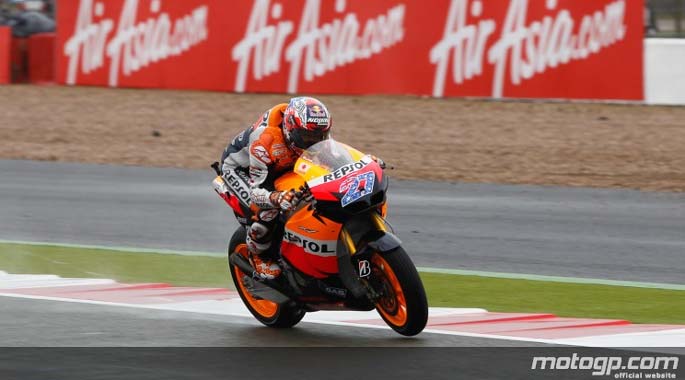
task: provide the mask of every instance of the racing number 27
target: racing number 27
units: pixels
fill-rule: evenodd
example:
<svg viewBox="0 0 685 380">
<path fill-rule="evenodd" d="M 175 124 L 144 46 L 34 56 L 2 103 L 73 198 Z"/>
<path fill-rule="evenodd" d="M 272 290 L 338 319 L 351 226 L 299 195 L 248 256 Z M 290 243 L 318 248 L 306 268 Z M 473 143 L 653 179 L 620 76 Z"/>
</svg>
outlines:
<svg viewBox="0 0 685 380">
<path fill-rule="evenodd" d="M 344 207 L 358 200 L 368 194 L 372 193 L 375 180 L 375 175 L 373 171 L 369 171 L 347 180 L 342 183 L 338 192 L 345 192 L 345 194 L 341 200 L 341 205 Z"/>
</svg>

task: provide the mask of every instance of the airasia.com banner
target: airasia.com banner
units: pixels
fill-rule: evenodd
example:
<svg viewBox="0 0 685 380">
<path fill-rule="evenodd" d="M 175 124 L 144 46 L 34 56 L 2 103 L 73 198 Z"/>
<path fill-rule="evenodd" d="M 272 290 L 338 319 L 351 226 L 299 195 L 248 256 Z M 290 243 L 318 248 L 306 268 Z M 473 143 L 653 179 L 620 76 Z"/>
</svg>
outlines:
<svg viewBox="0 0 685 380">
<path fill-rule="evenodd" d="M 641 100 L 643 96 L 642 46 L 643 0 L 294 0 L 60 0 L 58 10 L 58 81 L 69 84 L 198 89 L 244 92 L 333 93 L 356 94 L 376 93 L 445 96 L 572 98 Z"/>
</svg>

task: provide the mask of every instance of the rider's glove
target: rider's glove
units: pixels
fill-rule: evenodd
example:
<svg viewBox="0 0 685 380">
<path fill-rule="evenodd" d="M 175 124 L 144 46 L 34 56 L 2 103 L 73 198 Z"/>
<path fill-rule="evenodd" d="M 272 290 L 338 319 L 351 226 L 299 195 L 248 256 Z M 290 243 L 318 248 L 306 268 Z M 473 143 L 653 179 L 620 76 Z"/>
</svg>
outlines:
<svg viewBox="0 0 685 380">
<path fill-rule="evenodd" d="M 381 168 L 381 169 L 385 169 L 386 168 L 386 164 L 381 158 L 374 156 L 376 155 L 370 155 L 371 159 L 377 163 Z"/>
<path fill-rule="evenodd" d="M 296 195 L 295 191 L 291 190 L 287 191 L 275 191 L 270 194 L 269 199 L 273 206 L 279 208 L 284 211 L 290 211 L 299 203 L 300 199 Z"/>
</svg>

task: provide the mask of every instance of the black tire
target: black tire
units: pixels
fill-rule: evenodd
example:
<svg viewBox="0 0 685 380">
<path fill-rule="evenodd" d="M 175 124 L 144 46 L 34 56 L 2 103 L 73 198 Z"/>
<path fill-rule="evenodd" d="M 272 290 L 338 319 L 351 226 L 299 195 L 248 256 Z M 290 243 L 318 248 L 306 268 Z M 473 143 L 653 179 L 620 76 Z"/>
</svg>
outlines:
<svg viewBox="0 0 685 380">
<path fill-rule="evenodd" d="M 415 266 L 403 248 L 399 247 L 394 250 L 384 253 L 375 253 L 372 259 L 374 274 L 382 285 L 384 295 L 376 305 L 376 309 L 384 320 L 390 327 L 401 335 L 412 336 L 419 334 L 426 327 L 428 316 L 428 304 L 424 288 Z M 379 264 L 383 262 L 377 259 L 382 258 L 389 267 L 397 280 L 396 286 L 400 286 L 406 309 L 406 317 L 402 317 L 398 305 L 402 303 L 395 291 L 386 287 L 393 287 L 386 270 L 381 269 Z"/>
<path fill-rule="evenodd" d="M 295 305 L 283 304 L 277 304 L 277 308 L 274 315 L 265 315 L 250 304 L 250 298 L 255 299 L 250 295 L 244 293 L 248 291 L 239 283 L 242 272 L 236 266 L 232 265 L 229 260 L 229 270 L 234 284 L 244 304 L 255 318 L 263 324 L 269 327 L 278 328 L 291 328 L 301 321 L 305 314 L 305 311 Z M 239 227 L 234 233 L 230 241 L 228 249 L 228 255 L 234 252 L 240 244 L 245 244 L 246 230 L 244 227 Z"/>
</svg>

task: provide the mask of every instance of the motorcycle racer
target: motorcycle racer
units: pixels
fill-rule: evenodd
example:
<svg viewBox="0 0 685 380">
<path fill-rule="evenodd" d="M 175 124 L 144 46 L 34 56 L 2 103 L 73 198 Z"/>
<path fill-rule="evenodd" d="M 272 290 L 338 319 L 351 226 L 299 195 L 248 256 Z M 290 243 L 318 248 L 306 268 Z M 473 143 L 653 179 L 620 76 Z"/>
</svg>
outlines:
<svg viewBox="0 0 685 380">
<path fill-rule="evenodd" d="M 301 201 L 294 190 L 284 191 L 275 191 L 274 182 L 279 176 L 292 169 L 296 161 L 305 149 L 318 142 L 328 139 L 332 123 L 331 115 L 325 105 L 317 99 L 310 97 L 294 97 L 287 103 L 278 104 L 265 112 L 262 117 L 232 140 L 222 154 L 221 167 L 222 176 L 232 192 L 244 209 L 248 209 L 252 215 L 252 220 L 239 219 L 240 223 L 248 226 L 246 241 L 253 265 L 257 274 L 266 279 L 274 279 L 280 275 L 282 269 L 268 253 L 274 238 L 275 228 L 280 211 L 290 211 Z"/>
</svg>

